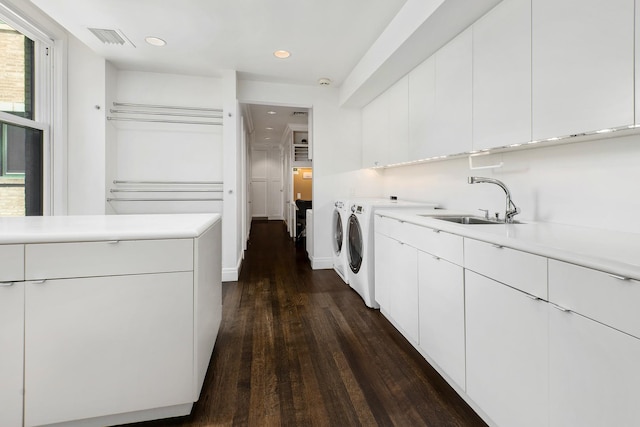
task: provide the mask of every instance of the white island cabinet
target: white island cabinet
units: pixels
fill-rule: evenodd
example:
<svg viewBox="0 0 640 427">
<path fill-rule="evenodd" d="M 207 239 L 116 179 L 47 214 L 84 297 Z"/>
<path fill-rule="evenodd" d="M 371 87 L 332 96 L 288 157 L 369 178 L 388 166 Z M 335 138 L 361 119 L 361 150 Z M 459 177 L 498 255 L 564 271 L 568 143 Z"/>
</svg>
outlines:
<svg viewBox="0 0 640 427">
<path fill-rule="evenodd" d="M 198 400 L 221 320 L 221 227 L 219 215 L 200 214 L 196 215 L 154 215 L 15 218 L 0 221 L 0 230 L 12 230 L 1 237 L 11 241 L 22 240 L 24 281 L 18 289 L 22 289 L 21 317 L 24 321 L 24 333 L 20 335 L 25 368 L 20 370 L 20 391 L 24 388 L 24 402 L 10 403 L 22 418 L 2 426 L 91 425 L 109 425 L 189 414 L 194 402 Z M 0 397 L 9 388 L 0 384 Z"/>
<path fill-rule="evenodd" d="M 0 268 L 0 408 L 0 426 L 22 426 L 23 380 L 24 294 L 24 282 L 23 264 L 24 245 L 0 245 L 0 259 L 4 268 Z"/>
</svg>

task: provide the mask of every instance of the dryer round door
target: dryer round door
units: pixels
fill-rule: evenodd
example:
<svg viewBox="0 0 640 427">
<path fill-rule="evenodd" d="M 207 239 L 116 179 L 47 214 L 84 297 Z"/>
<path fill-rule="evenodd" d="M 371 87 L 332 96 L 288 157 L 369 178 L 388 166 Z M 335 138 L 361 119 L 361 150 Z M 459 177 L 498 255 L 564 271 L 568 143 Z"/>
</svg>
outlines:
<svg viewBox="0 0 640 427">
<path fill-rule="evenodd" d="M 349 265 L 353 273 L 358 273 L 362 263 L 364 248 L 364 242 L 361 227 L 358 218 L 353 213 L 349 218 L 347 231 L 348 239 L 348 253 Z"/>
<path fill-rule="evenodd" d="M 342 250 L 344 238 L 343 231 L 343 224 L 341 215 L 338 210 L 334 210 L 333 231 L 334 237 L 333 241 L 334 245 L 334 251 L 336 255 L 340 255 Z"/>
</svg>

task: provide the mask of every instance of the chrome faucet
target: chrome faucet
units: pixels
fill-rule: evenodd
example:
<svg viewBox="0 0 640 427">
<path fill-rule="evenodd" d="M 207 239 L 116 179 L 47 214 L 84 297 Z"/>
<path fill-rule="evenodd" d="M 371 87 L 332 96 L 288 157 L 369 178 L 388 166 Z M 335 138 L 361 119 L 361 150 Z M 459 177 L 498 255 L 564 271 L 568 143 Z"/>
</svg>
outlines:
<svg viewBox="0 0 640 427">
<path fill-rule="evenodd" d="M 468 179 L 468 184 L 483 183 L 491 183 L 499 186 L 503 189 L 506 194 L 505 222 L 506 223 L 513 223 L 513 217 L 519 213 L 520 213 L 520 209 L 516 207 L 512 201 L 510 193 L 508 189 L 504 183 L 496 179 L 483 177 L 474 177 L 470 176 Z"/>
</svg>

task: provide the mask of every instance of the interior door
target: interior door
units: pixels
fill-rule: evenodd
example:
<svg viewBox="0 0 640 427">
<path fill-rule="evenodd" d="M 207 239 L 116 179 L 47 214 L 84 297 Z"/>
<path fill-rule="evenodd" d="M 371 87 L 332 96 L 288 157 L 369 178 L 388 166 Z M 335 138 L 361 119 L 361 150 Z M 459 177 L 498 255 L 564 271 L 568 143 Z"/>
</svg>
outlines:
<svg viewBox="0 0 640 427">
<path fill-rule="evenodd" d="M 251 193 L 251 213 L 252 217 L 267 217 L 267 176 L 268 154 L 267 150 L 251 150 L 251 181 L 250 185 Z"/>
</svg>

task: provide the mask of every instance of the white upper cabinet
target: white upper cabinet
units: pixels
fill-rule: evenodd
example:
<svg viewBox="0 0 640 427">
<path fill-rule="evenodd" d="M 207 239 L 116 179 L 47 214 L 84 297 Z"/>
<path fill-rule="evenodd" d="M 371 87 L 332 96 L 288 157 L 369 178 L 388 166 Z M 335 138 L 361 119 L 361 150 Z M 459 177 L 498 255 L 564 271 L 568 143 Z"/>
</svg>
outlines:
<svg viewBox="0 0 640 427">
<path fill-rule="evenodd" d="M 362 166 L 366 168 L 369 167 L 383 166 L 382 161 L 386 130 L 388 127 L 388 117 L 385 102 L 385 92 L 365 106 L 362 111 L 362 120 L 363 130 L 362 134 L 363 140 L 363 162 Z"/>
<path fill-rule="evenodd" d="M 531 0 L 504 0 L 473 25 L 473 149 L 478 150 L 531 141 Z"/>
<path fill-rule="evenodd" d="M 419 160 L 431 157 L 436 150 L 433 147 L 435 143 L 434 131 L 435 127 L 436 107 L 436 91 L 435 87 L 436 83 L 435 66 L 436 59 L 434 54 L 409 73 L 409 158 L 413 160 Z"/>
<path fill-rule="evenodd" d="M 472 131 L 472 30 L 470 27 L 436 52 L 436 112 L 433 136 L 434 140 L 432 156 L 436 156 L 462 153 L 471 151 Z"/>
<path fill-rule="evenodd" d="M 374 167 L 403 162 L 409 159 L 408 154 L 408 76 L 405 76 L 389 89 L 363 108 L 363 167 Z"/>
<path fill-rule="evenodd" d="M 634 0 L 534 0 L 532 6 L 532 85 L 533 101 L 532 108 L 533 136 L 535 140 L 575 134 L 634 124 Z"/>
<path fill-rule="evenodd" d="M 640 28 L 635 28 L 635 82 L 640 82 Z M 635 84 L 635 125 L 640 124 L 640 84 Z M 640 4 L 637 4 L 637 7 L 635 7 L 635 22 L 640 24 Z"/>
</svg>

